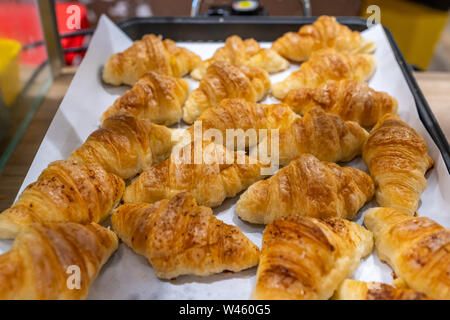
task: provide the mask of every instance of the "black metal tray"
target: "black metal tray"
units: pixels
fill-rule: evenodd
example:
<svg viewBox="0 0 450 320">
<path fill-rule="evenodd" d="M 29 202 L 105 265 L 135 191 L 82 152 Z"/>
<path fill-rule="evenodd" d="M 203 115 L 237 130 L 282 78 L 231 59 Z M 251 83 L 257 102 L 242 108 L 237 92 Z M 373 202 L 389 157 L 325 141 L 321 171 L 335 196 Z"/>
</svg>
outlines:
<svg viewBox="0 0 450 320">
<path fill-rule="evenodd" d="M 198 17 L 194 18 L 186 17 L 155 17 L 153 18 L 135 18 L 124 21 L 118 24 L 123 31 L 134 40 L 139 39 L 147 33 L 161 34 L 176 41 L 223 41 L 230 35 L 237 34 L 244 38 L 253 38 L 259 41 L 272 41 L 289 31 L 295 31 L 304 25 L 313 23 L 317 17 Z M 409 66 L 406 62 L 390 31 L 385 26 L 384 28 L 396 59 L 403 73 L 415 100 L 420 119 L 439 149 L 450 174 L 450 149 L 449 144 L 416 81 Z M 337 17 L 338 21 L 353 30 L 362 31 L 368 28 L 365 19 L 357 17 Z"/>
</svg>

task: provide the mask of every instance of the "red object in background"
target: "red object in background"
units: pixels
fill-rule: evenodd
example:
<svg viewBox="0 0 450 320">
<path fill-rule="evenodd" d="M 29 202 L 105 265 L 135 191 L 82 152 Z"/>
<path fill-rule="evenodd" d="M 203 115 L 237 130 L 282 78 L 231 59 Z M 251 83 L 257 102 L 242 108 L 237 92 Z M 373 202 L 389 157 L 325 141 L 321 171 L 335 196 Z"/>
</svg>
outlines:
<svg viewBox="0 0 450 320">
<path fill-rule="evenodd" d="M 9 38 L 19 41 L 24 46 L 28 44 L 35 43 L 43 40 L 43 37 L 39 15 L 37 7 L 34 2 L 28 3 L 10 3 L 0 3 L 0 38 Z M 89 23 L 87 19 L 86 7 L 78 2 L 65 2 L 61 3 L 57 3 L 55 8 L 57 17 L 58 29 L 60 34 L 82 30 L 89 28 Z M 39 65 L 47 59 L 45 45 L 33 47 L 21 51 L 20 62 L 24 64 L 35 65 Z M 60 39 L 63 48 L 79 47 L 84 45 L 86 36 L 82 35 L 73 37 Z M 77 6 L 80 15 L 79 19 L 80 25 L 80 29 L 72 29 L 68 27 L 67 20 L 73 13 L 73 11 L 68 11 L 69 6 Z M 84 52 L 80 53 L 69 53 L 65 54 L 66 63 L 70 65 L 75 61 L 84 57 Z"/>
</svg>

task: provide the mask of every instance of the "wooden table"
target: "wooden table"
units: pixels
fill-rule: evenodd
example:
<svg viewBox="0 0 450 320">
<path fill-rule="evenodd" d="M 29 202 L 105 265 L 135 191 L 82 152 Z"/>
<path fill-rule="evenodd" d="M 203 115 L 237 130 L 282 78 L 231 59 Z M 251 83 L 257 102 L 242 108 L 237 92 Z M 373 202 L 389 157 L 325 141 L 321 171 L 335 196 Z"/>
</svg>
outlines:
<svg viewBox="0 0 450 320">
<path fill-rule="evenodd" d="M 14 152 L 0 176 L 0 211 L 10 206 L 13 201 L 44 136 L 57 109 L 67 89 L 77 68 L 65 68 L 60 76 L 52 85 L 34 117 L 21 141 Z M 415 74 L 418 82 L 448 140 L 450 140 L 450 73 L 444 73 L 424 72 Z"/>
</svg>

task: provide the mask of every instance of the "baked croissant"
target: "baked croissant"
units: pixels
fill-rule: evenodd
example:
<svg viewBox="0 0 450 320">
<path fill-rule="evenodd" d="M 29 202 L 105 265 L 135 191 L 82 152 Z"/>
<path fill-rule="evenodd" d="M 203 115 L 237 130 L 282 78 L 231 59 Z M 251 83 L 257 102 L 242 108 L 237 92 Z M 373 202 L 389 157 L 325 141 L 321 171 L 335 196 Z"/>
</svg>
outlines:
<svg viewBox="0 0 450 320">
<path fill-rule="evenodd" d="M 175 42 L 169 39 L 162 40 L 157 36 L 153 34 L 147 34 L 142 39 L 134 42 L 129 48 L 122 52 L 111 55 L 104 67 L 102 77 L 104 82 L 114 85 L 126 84 L 131 85 L 135 83 L 146 73 L 150 71 L 165 75 L 176 77 L 180 77 L 187 74 L 201 62 L 201 58 L 194 53 L 184 48 L 178 47 Z"/>
<path fill-rule="evenodd" d="M 181 275 L 191 274 L 205 276 L 227 270 L 235 272 L 252 267 L 258 264 L 259 256 L 259 249 L 241 231 L 238 227 L 226 224 L 214 217 L 211 208 L 198 206 L 193 196 L 188 193 L 179 193 L 170 200 L 163 200 L 153 204 L 143 203 L 126 204 L 118 208 L 112 216 L 112 227 L 122 240 L 137 253 L 145 256 L 153 267 L 157 276 L 164 279 L 171 279 Z"/>
<path fill-rule="evenodd" d="M 307 87 L 312 88 L 316 88 L 323 84 L 329 80 L 354 80 L 362 82 L 368 80 L 374 72 L 376 67 L 376 60 L 372 55 L 366 54 L 351 54 L 341 53 L 331 49 L 325 49 L 314 52 L 309 60 L 301 65 L 299 69 L 290 74 L 285 80 L 272 85 L 272 95 L 279 99 L 283 99 L 290 90 L 303 88 Z"/>
<path fill-rule="evenodd" d="M 61 222 L 57 223 L 33 223 L 22 230 L 16 238 L 10 251 L 0 256 L 0 300 L 67 300 L 84 299 L 88 295 L 89 287 L 96 277 L 100 269 L 118 247 L 118 240 L 116 235 L 111 231 L 95 223 L 84 225 L 68 222 Z M 79 275 L 79 280 L 75 279 Z"/>
<path fill-rule="evenodd" d="M 302 115 L 312 106 L 319 106 L 328 113 L 336 114 L 344 120 L 354 121 L 366 128 L 374 126 L 379 119 L 386 113 L 397 113 L 398 107 L 398 103 L 396 99 L 385 92 L 376 91 L 369 87 L 367 83 L 353 80 L 332 81 L 332 80 L 316 88 L 302 88 L 290 91 L 283 100 L 283 103 L 287 104 L 297 113 Z"/>
<path fill-rule="evenodd" d="M 362 147 L 369 133 L 355 122 L 341 120 L 338 116 L 326 113 L 319 107 L 312 107 L 306 113 L 304 117 L 295 119 L 288 128 L 283 128 L 279 130 L 279 148 L 278 150 L 279 162 L 282 166 L 289 164 L 290 161 L 305 153 L 310 153 L 322 161 L 337 162 L 343 162 L 352 160 L 356 156 L 361 154 Z M 270 145 L 271 139 L 267 138 L 260 143 L 267 146 L 268 153 L 272 149 Z M 251 151 L 252 156 L 255 153 Z"/>
<path fill-rule="evenodd" d="M 133 87 L 115 101 L 102 115 L 102 121 L 113 115 L 126 113 L 134 116 L 138 118 L 147 119 L 158 124 L 171 125 L 178 122 L 181 118 L 182 114 L 182 107 L 188 96 L 189 86 L 187 80 L 159 74 L 152 72 L 147 73 L 135 83 Z"/>
<path fill-rule="evenodd" d="M 278 219 L 269 224 L 264 231 L 260 261 L 257 272 L 256 284 L 252 295 L 253 299 L 265 300 L 269 299 L 292 300 L 329 299 L 342 281 L 352 274 L 358 266 L 361 259 L 370 253 L 373 248 L 373 238 L 371 232 L 357 224 L 341 218 L 318 219 L 309 217 L 292 216 Z"/>
<path fill-rule="evenodd" d="M 370 176 L 360 170 L 349 167 L 341 167 L 333 163 L 320 161 L 310 154 L 304 154 L 294 160 L 287 166 L 281 169 L 273 176 L 265 180 L 259 181 L 248 188 L 241 196 L 236 205 L 236 212 L 239 217 L 249 222 L 267 224 L 278 218 L 286 216 L 307 216 L 319 218 L 338 217 L 352 219 L 360 208 L 371 199 L 374 193 L 374 184 Z"/>
<path fill-rule="evenodd" d="M 376 44 L 371 41 L 364 40 L 359 32 L 355 31 L 351 31 L 348 27 L 337 22 L 335 17 L 325 16 L 321 16 L 312 24 L 301 27 L 298 32 L 288 32 L 274 42 L 272 48 L 284 57 L 297 62 L 308 60 L 314 51 L 325 48 L 333 48 L 340 52 L 353 53 L 373 53 L 376 48 Z"/>
<path fill-rule="evenodd" d="M 270 81 L 268 73 L 264 70 L 260 68 L 256 68 L 243 65 L 234 65 L 221 61 L 215 61 L 208 67 L 207 72 L 201 81 L 198 88 L 191 92 L 187 100 L 183 110 L 183 120 L 188 123 L 193 123 L 202 113 L 206 109 L 216 106 L 226 98 L 241 98 L 253 102 L 261 100 L 265 97 L 270 88 Z"/>
<path fill-rule="evenodd" d="M 160 161 L 168 157 L 172 148 L 172 132 L 168 127 L 153 124 L 147 120 L 142 119 L 138 119 L 130 115 L 115 115 L 104 120 L 101 128 L 93 132 L 87 139 L 82 146 L 72 152 L 69 159 L 84 164 L 95 163 L 103 167 L 106 171 L 117 175 L 123 179 L 131 178 L 141 172 L 152 163 Z"/>
<path fill-rule="evenodd" d="M 433 159 L 429 156 L 426 144 L 423 138 L 413 129 L 406 124 L 399 116 L 388 114 L 381 118 L 371 132 L 366 142 L 363 147 L 363 159 L 368 167 L 376 185 L 376 200 L 380 206 L 401 209 L 413 215 L 417 209 L 421 194 L 426 189 L 426 180 L 424 176 L 427 170 L 433 166 Z"/>
<path fill-rule="evenodd" d="M 425 294 L 409 289 L 401 288 L 397 288 L 387 284 L 375 282 L 363 282 L 354 280 L 346 279 L 339 287 L 333 297 L 336 300 L 429 300 Z"/>
<path fill-rule="evenodd" d="M 225 198 L 232 197 L 263 177 L 262 172 L 263 165 L 256 159 L 247 156 L 239 157 L 237 153 L 228 150 L 221 145 L 206 142 L 203 148 L 199 142 L 200 151 L 195 141 L 173 152 L 167 160 L 148 167 L 143 173 L 126 188 L 123 198 L 124 202 L 154 202 L 164 199 L 169 199 L 178 193 L 184 191 L 189 191 L 200 205 L 215 207 L 220 205 Z"/>
<path fill-rule="evenodd" d="M 214 61 L 224 61 L 233 64 L 244 64 L 253 67 L 258 67 L 263 69 L 270 73 L 275 73 L 287 69 L 289 66 L 289 62 L 272 49 L 263 49 L 259 46 L 258 42 L 253 39 L 242 40 L 239 36 L 234 35 L 227 38 L 224 46 L 216 50 L 213 57 L 200 63 L 191 73 L 191 75 L 194 79 L 199 80 L 203 77 L 206 72 L 208 66 Z"/>
<path fill-rule="evenodd" d="M 378 255 L 381 260 L 387 262 L 393 269 L 398 277 L 403 280 L 409 288 L 421 292 L 434 299 L 450 299 L 450 230 L 443 227 L 429 218 L 411 216 L 400 210 L 389 208 L 372 208 L 365 215 L 364 224 L 373 232 Z"/>
<path fill-rule="evenodd" d="M 14 238 L 21 229 L 32 222 L 59 222 L 63 221 L 80 223 L 99 222 L 110 214 L 113 208 L 119 203 L 125 187 L 124 181 L 113 174 L 107 173 L 101 166 L 94 164 L 86 165 L 67 160 L 53 162 L 41 173 L 37 181 L 27 186 L 13 206 L 0 214 L 0 238 Z"/>
<path fill-rule="evenodd" d="M 240 149 L 237 144 L 244 142 L 246 147 L 252 147 L 258 143 L 260 136 L 260 129 L 279 129 L 289 127 L 292 123 L 298 117 L 287 105 L 279 104 L 268 105 L 251 102 L 241 99 L 225 99 L 220 102 L 218 106 L 205 110 L 197 120 L 201 125 L 201 132 L 203 135 L 203 139 L 208 140 L 207 132 L 212 129 L 217 130 L 221 133 L 222 143 L 230 149 Z M 185 139 L 193 141 L 195 130 L 194 126 L 190 126 L 185 132 Z M 231 134 L 230 129 L 234 129 L 233 134 Z M 237 136 L 237 142 L 234 140 Z"/>
</svg>

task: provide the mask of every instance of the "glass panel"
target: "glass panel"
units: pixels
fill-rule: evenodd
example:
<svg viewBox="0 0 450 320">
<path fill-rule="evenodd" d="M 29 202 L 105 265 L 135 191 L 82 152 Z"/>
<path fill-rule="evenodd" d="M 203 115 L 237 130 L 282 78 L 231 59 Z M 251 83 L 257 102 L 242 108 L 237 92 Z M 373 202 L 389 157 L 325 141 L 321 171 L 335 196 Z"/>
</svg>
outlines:
<svg viewBox="0 0 450 320">
<path fill-rule="evenodd" d="M 47 55 L 44 43 L 38 9 L 35 1 L 29 0 L 2 0 L 0 4 L 0 172 L 20 139 L 51 83 L 51 75 L 47 60 Z"/>
</svg>

